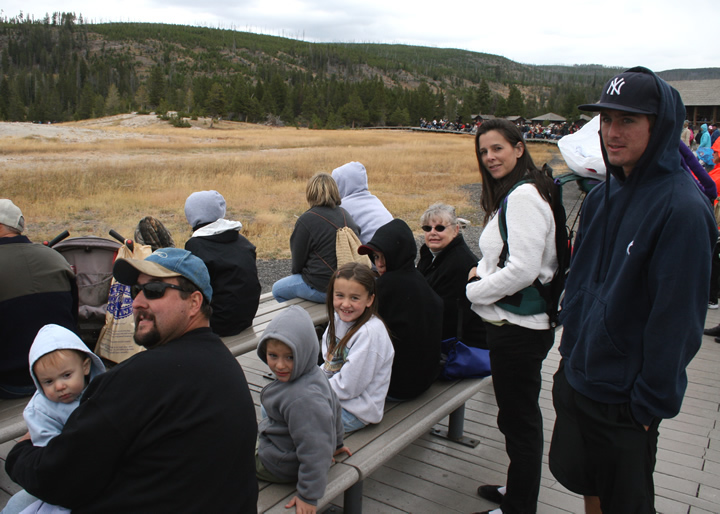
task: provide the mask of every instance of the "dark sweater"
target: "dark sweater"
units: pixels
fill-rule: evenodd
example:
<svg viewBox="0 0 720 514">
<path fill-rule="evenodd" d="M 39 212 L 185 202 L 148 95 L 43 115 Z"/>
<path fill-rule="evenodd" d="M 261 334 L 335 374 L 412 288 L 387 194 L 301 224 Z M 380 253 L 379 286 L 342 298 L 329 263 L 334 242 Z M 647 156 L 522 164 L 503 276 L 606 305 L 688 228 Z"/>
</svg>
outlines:
<svg viewBox="0 0 720 514">
<path fill-rule="evenodd" d="M 69 264 L 57 251 L 40 244 L 32 244 L 27 237 L 20 235 L 13 237 L 0 238 L 0 343 L 0 383 L 17 386 L 34 386 L 28 370 L 28 352 L 38 331 L 46 324 L 56 324 L 77 332 L 78 298 L 75 277 Z"/>
<path fill-rule="evenodd" d="M 560 349 L 568 382 L 578 392 L 598 402 L 613 404 L 628 403 L 635 421 L 648 426 L 654 419 L 674 417 L 679 411 L 687 384 L 686 367 L 700 347 L 707 308 L 712 250 L 718 237 L 711 205 L 681 166 L 678 141 L 686 111 L 677 91 L 643 67 L 644 72 L 654 76 L 661 97 L 660 108 L 646 149 L 627 178 L 621 167 L 610 164 L 601 141 L 608 174 L 607 182 L 594 188 L 585 200 L 575 243 L 561 314 L 563 333 Z"/>
<path fill-rule="evenodd" d="M 444 303 L 442 340 L 460 335 L 461 340 L 469 346 L 486 348 L 485 335 L 485 330 L 482 319 L 471 310 L 471 302 L 467 299 L 466 292 L 467 279 L 469 270 L 478 265 L 478 259 L 469 248 L 462 235 L 458 234 L 433 260 L 433 255 L 424 243 L 420 250 L 420 258 L 417 267 L 434 291 L 442 298 Z M 460 334 L 458 334 L 458 320 L 460 312 L 462 316 L 462 325 Z"/>
<path fill-rule="evenodd" d="M 350 214 L 340 207 L 333 208 L 327 207 L 312 207 L 298 218 L 293 232 L 290 239 L 290 245 L 292 257 L 292 274 L 302 274 L 303 281 L 317 291 L 326 293 L 330 277 L 337 267 L 336 250 L 336 235 L 338 228 L 348 225 L 358 236 L 360 231 Z"/>
<path fill-rule="evenodd" d="M 256 248 L 236 230 L 229 230 L 214 235 L 189 238 L 184 248 L 197 256 L 206 264 L 210 275 L 213 294 L 211 305 L 213 310 L 210 322 L 212 330 L 220 336 L 229 336 L 237 334 L 251 325 L 258 308 L 261 291 L 256 264 Z"/>
</svg>

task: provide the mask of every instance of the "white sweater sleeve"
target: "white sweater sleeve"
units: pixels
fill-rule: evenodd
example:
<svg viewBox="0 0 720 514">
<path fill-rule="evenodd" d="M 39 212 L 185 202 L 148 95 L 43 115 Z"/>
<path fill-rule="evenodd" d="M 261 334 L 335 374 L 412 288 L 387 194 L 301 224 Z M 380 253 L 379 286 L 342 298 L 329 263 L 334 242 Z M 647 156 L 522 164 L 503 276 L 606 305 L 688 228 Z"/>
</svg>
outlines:
<svg viewBox="0 0 720 514">
<path fill-rule="evenodd" d="M 557 259 L 555 247 L 555 223 L 550 205 L 542 198 L 533 184 L 524 184 L 511 193 L 505 206 L 508 231 L 508 257 L 504 268 L 498 268 L 498 261 L 503 245 L 499 229 L 499 220 L 497 214 L 491 218 L 480 236 L 480 249 L 483 256 L 478 265 L 477 273 L 481 280 L 468 284 L 466 291 L 468 299 L 473 303 L 473 310 L 482 317 L 491 321 L 507 320 L 516 323 L 516 318 L 493 304 L 505 296 L 511 295 L 530 285 L 537 279 L 544 285 L 551 280 L 557 267 Z"/>
</svg>

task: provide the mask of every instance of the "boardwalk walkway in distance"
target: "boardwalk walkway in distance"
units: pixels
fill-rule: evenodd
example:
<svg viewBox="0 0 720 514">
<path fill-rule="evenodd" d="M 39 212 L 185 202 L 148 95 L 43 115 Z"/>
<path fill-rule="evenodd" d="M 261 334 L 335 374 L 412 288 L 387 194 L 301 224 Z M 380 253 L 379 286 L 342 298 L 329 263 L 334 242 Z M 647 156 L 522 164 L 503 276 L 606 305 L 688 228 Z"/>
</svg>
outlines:
<svg viewBox="0 0 720 514">
<path fill-rule="evenodd" d="M 483 483 L 504 483 L 507 463 L 503 439 L 496 426 L 497 407 L 492 392 L 475 395 L 466 405 L 466 436 L 481 439 L 480 445 L 473 449 L 428 435 L 423 436 L 365 480 L 363 507 L 366 514 L 391 514 L 406 513 L 421 514 L 468 513 L 495 508 L 475 495 L 477 486 Z M 661 422 L 657 467 L 655 475 L 657 512 L 664 514 L 720 514 L 720 346 L 712 337 L 704 336 L 701 350 L 689 366 L 689 384 L 681 412 L 676 418 Z M 544 416 L 546 444 L 538 514 L 583 513 L 582 498 L 567 491 L 555 481 L 547 466 L 547 451 L 555 417 L 551 397 L 552 376 L 559 362 L 557 347 L 560 336 L 559 331 L 555 345 L 545 362 L 540 403 Z M 0 507 L 5 506 L 9 493 L 18 489 L 4 473 L 4 458 L 12 446 L 11 442 L 0 446 Z M 720 310 L 710 310 L 705 326 L 710 327 L 720 324 Z M 341 495 L 333 502 L 338 507 L 327 507 L 325 513 L 338 512 L 343 503 Z"/>
</svg>

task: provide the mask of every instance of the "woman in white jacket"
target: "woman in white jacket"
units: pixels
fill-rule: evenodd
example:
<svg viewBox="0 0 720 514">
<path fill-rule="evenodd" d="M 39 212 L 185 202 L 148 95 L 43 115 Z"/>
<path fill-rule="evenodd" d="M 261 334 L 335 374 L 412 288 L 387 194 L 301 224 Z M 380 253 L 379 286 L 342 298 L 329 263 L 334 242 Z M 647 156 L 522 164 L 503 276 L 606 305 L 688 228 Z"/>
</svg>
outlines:
<svg viewBox="0 0 720 514">
<path fill-rule="evenodd" d="M 500 504 L 498 509 L 484 512 L 494 514 L 535 513 L 540 482 L 543 446 L 542 418 L 538 403 L 542 363 L 554 341 L 554 335 L 543 307 L 530 307 L 527 300 L 538 296 L 534 283 L 549 284 L 556 270 L 555 225 L 551 205 L 552 179 L 536 167 L 525 146 L 520 130 L 509 121 L 497 119 L 482 123 L 476 134 L 475 145 L 483 186 L 481 202 L 485 212 L 485 224 L 479 243 L 482 259 L 470 272 L 466 293 L 474 311 L 485 321 L 493 381 L 498 408 L 498 426 L 506 440 L 506 450 L 510 459 L 505 486 L 483 485 L 478 488 L 478 494 L 485 499 Z M 500 221 L 504 217 L 507 223 L 505 241 L 501 235 Z"/>
</svg>

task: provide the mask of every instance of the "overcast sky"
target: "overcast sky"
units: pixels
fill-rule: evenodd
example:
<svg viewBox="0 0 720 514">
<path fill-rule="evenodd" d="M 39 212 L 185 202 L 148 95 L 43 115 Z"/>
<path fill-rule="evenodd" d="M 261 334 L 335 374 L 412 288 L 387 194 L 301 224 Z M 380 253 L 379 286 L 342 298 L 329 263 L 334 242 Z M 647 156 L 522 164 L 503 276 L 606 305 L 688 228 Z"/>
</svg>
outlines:
<svg viewBox="0 0 720 514">
<path fill-rule="evenodd" d="M 315 42 L 393 43 L 463 49 L 500 55 L 518 62 L 533 64 L 597 64 L 626 67 L 642 65 L 656 71 L 681 68 L 720 67 L 720 50 L 717 43 L 717 23 L 720 18 L 720 3 L 713 0 L 695 0 L 688 2 L 673 0 L 412 0 L 123 0 L 60 2 L 45 0 L 0 0 L 1 15 L 11 17 L 21 13 L 39 18 L 55 11 L 74 12 L 90 22 L 156 22 L 213 27 L 275 35 Z M 698 37 L 705 37 L 703 51 Z"/>
</svg>

